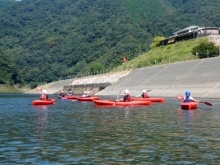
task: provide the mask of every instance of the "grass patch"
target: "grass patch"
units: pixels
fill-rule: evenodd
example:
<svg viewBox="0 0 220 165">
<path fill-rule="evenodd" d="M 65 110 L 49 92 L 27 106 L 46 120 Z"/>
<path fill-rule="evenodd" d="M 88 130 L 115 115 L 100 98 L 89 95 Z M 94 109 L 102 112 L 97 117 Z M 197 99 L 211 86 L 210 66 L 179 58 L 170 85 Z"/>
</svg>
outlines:
<svg viewBox="0 0 220 165">
<path fill-rule="evenodd" d="M 202 38 L 198 38 L 180 42 L 177 42 L 173 44 L 165 46 L 163 46 L 152 49 L 145 53 L 139 56 L 138 57 L 124 63 L 120 66 L 119 65 L 118 70 L 124 70 L 124 68 L 131 69 L 139 68 L 144 67 L 149 67 L 155 65 L 159 65 L 166 64 L 183 61 L 193 60 L 197 59 L 196 58 L 192 53 L 193 48 L 199 44 L 204 41 L 208 41 L 208 37 L 200 37 Z"/>
</svg>

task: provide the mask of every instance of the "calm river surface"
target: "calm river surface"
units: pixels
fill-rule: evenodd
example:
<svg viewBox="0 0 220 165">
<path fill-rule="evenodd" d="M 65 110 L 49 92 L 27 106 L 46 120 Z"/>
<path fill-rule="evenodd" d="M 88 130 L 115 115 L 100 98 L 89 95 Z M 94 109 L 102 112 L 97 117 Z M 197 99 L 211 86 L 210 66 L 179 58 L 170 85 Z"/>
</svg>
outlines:
<svg viewBox="0 0 220 165">
<path fill-rule="evenodd" d="M 220 100 L 204 100 L 213 103 L 212 107 L 206 105 L 201 103 L 198 110 L 187 111 L 180 109 L 180 103 L 178 100 L 167 98 L 165 104 L 152 104 L 151 106 L 133 107 L 96 108 L 92 102 L 81 102 L 66 100 L 57 100 L 56 105 L 44 106 L 32 106 L 31 101 L 37 99 L 40 95 L 26 95 L 0 94 L 0 164 L 28 164 L 49 164 L 53 165 L 60 164 L 91 164 L 106 165 L 117 164 L 121 165 L 138 164 L 188 164 L 197 164 L 201 165 L 210 164 L 220 164 Z M 51 98 L 57 98 L 54 94 Z"/>
</svg>

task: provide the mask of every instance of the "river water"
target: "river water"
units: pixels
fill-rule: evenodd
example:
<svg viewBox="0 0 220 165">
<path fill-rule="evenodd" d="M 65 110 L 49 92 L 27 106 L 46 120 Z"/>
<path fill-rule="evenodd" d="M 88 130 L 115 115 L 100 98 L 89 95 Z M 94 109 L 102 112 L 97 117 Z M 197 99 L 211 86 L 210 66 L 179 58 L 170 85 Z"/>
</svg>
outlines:
<svg viewBox="0 0 220 165">
<path fill-rule="evenodd" d="M 180 103 L 178 100 L 167 98 L 165 104 L 152 104 L 151 106 L 131 107 L 95 107 L 92 102 L 82 102 L 66 100 L 57 100 L 56 105 L 42 106 L 32 106 L 31 101 L 37 99 L 38 95 L 1 94 L 0 97 L 0 164 L 28 164 L 51 164 L 55 165 L 64 164 L 97 164 L 104 165 L 117 164 L 121 165 L 138 164 L 197 164 L 201 165 L 210 164 L 220 164 L 220 100 L 207 100 L 214 105 L 211 107 L 201 103 L 199 109 L 188 111 L 180 109 Z M 51 96 L 53 99 L 57 96 Z"/>
</svg>

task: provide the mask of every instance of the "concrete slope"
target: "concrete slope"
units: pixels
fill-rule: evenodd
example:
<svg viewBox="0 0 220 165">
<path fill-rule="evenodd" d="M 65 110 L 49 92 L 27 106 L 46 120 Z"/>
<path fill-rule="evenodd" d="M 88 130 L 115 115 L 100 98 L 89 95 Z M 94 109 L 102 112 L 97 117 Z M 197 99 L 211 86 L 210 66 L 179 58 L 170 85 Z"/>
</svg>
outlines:
<svg viewBox="0 0 220 165">
<path fill-rule="evenodd" d="M 48 94 L 55 94 L 60 92 L 60 90 L 62 90 L 64 86 L 69 85 L 73 82 L 74 79 L 68 79 L 64 80 L 61 80 L 56 82 L 48 88 L 47 89 Z"/>
<path fill-rule="evenodd" d="M 203 59 L 184 62 L 174 63 L 168 65 L 156 66 L 152 67 L 133 70 L 130 74 L 114 84 L 97 93 L 96 95 L 116 95 L 122 90 L 122 94 L 126 88 L 129 90 L 131 95 L 134 96 L 141 94 L 143 89 L 151 90 L 148 94 L 152 97 L 174 97 L 179 94 L 184 95 L 185 90 L 191 90 L 192 96 L 197 97 L 220 98 L 220 57 L 215 57 L 213 58 Z"/>
<path fill-rule="evenodd" d="M 62 80 L 51 83 L 41 86 L 42 89 L 46 89 L 47 90 L 47 94 L 55 94 L 61 92 L 59 91 L 63 89 L 63 86 L 68 85 L 70 85 L 73 81 L 75 79 L 65 79 L 67 80 Z M 31 90 L 25 93 L 35 94 L 40 92 L 35 90 L 37 89 L 32 89 L 34 90 Z"/>
</svg>

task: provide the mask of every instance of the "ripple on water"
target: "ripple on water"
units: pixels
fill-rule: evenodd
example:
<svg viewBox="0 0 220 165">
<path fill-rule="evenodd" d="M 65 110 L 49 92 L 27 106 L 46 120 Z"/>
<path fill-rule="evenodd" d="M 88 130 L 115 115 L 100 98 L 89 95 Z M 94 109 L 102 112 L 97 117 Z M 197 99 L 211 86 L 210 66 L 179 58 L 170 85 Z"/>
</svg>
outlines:
<svg viewBox="0 0 220 165">
<path fill-rule="evenodd" d="M 13 151 L 17 150 L 17 148 L 15 147 L 1 147 L 0 150 L 0 152 Z"/>
</svg>

